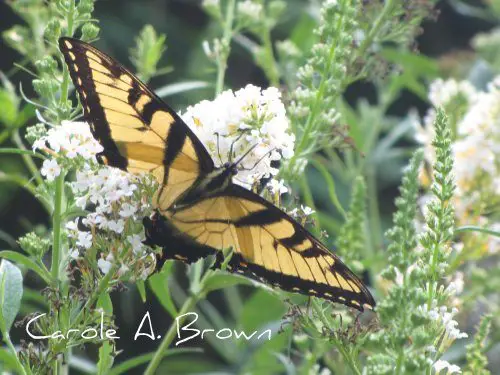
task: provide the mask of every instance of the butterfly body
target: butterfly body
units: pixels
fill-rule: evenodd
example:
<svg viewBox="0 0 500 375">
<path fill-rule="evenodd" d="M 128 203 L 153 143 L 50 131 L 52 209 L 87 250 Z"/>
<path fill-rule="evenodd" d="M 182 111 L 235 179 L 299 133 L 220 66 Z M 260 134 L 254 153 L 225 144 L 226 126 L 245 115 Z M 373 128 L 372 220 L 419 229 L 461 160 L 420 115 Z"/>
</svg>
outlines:
<svg viewBox="0 0 500 375">
<path fill-rule="evenodd" d="M 207 198 L 213 196 L 219 192 L 224 191 L 232 183 L 232 179 L 238 172 L 237 164 L 226 163 L 222 166 L 214 169 L 205 175 L 200 176 L 197 182 L 187 191 L 185 195 L 179 198 L 171 209 L 173 211 L 187 205 L 195 203 L 202 198 Z"/>
<path fill-rule="evenodd" d="M 175 258 L 189 263 L 212 254 L 221 262 L 224 249 L 232 248 L 233 254 L 228 264 L 229 269 L 292 292 L 324 298 L 362 311 L 365 307 L 374 308 L 375 301 L 365 285 L 338 257 L 289 215 L 259 195 L 232 182 L 243 156 L 238 161 L 216 167 L 212 158 L 202 143 L 177 114 L 133 74 L 115 60 L 89 44 L 70 38 L 60 38 L 59 45 L 82 105 L 85 119 L 89 124 L 94 136 L 104 148 L 100 160 L 105 164 L 134 173 L 151 173 L 161 186 L 151 199 L 156 211 L 153 217 L 143 219 L 147 243 L 163 248 L 162 260 Z"/>
</svg>

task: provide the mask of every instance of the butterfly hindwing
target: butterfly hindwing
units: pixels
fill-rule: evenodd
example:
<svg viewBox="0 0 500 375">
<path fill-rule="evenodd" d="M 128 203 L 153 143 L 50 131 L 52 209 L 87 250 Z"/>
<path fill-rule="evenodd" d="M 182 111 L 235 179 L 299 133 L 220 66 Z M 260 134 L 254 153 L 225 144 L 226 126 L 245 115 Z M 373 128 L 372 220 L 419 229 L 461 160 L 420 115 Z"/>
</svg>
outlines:
<svg viewBox="0 0 500 375">
<path fill-rule="evenodd" d="M 204 146 L 178 115 L 133 74 L 113 59 L 90 45 L 75 39 L 61 37 L 59 44 L 83 107 L 85 120 L 89 123 L 94 136 L 105 149 L 100 156 L 105 164 L 134 173 L 148 172 L 153 174 L 160 186 L 153 200 L 157 210 L 154 219 L 144 218 L 147 244 L 164 247 L 162 260 L 171 258 L 190 263 L 212 254 L 221 260 L 222 250 L 232 248 L 234 253 L 227 267 L 234 272 L 239 272 L 293 292 L 317 296 L 361 310 L 366 306 L 375 307 L 375 301 L 363 283 L 332 253 L 297 222 L 278 208 L 258 195 L 233 183 L 217 186 L 211 191 L 205 192 L 200 186 L 212 186 L 217 180 L 211 176 L 215 169 L 213 161 Z"/>
<path fill-rule="evenodd" d="M 134 173 L 143 172 L 152 173 L 161 185 L 155 200 L 156 206 L 166 209 L 175 202 L 178 197 L 191 188 L 199 176 L 210 172 L 214 167 L 212 159 L 202 144 L 180 117 L 172 110 L 135 76 L 115 60 L 88 44 L 72 38 L 61 38 L 59 44 L 84 110 L 84 117 L 91 127 L 94 136 L 104 148 L 101 158 L 106 164 Z"/>
<path fill-rule="evenodd" d="M 304 294 L 317 296 L 362 310 L 364 305 L 375 306 L 374 299 L 364 285 L 341 261 L 336 255 L 332 253 L 297 222 L 278 208 L 256 194 L 237 185 L 231 184 L 228 188 L 212 197 L 203 199 L 191 205 L 167 213 L 166 218 L 181 236 L 188 237 L 194 244 L 191 248 L 207 252 L 212 248 L 214 253 L 220 253 L 222 249 L 232 248 L 234 253 L 228 266 L 232 271 L 247 274 L 283 289 Z"/>
</svg>

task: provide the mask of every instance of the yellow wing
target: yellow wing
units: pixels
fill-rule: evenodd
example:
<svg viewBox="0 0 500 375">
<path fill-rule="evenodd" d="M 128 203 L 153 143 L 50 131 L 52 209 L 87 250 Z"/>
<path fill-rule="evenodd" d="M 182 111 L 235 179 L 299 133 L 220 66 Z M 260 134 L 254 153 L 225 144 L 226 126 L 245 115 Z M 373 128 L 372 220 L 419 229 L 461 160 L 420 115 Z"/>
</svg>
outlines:
<svg viewBox="0 0 500 375">
<path fill-rule="evenodd" d="M 133 74 L 112 58 L 88 44 L 72 38 L 60 38 L 59 44 L 84 110 L 84 117 L 91 127 L 94 136 L 104 148 L 101 159 L 104 163 L 133 173 L 144 172 L 151 172 L 159 182 L 161 186 L 154 201 L 157 206 L 167 209 L 180 197 L 193 186 L 200 175 L 208 173 L 214 169 L 213 161 L 202 144 L 176 113 Z"/>
<path fill-rule="evenodd" d="M 190 262 L 210 254 L 218 254 L 220 262 L 221 250 L 232 247 L 234 253 L 228 266 L 230 270 L 255 277 L 270 284 L 289 291 L 320 297 L 350 306 L 362 311 L 364 307 L 375 307 L 375 301 L 366 287 L 340 260 L 298 223 L 285 213 L 261 197 L 237 185 L 231 185 L 225 190 L 212 197 L 201 200 L 187 207 L 172 210 L 166 213 L 162 228 L 153 222 L 146 223 L 146 233 L 150 242 L 164 247 L 164 256 Z"/>
</svg>

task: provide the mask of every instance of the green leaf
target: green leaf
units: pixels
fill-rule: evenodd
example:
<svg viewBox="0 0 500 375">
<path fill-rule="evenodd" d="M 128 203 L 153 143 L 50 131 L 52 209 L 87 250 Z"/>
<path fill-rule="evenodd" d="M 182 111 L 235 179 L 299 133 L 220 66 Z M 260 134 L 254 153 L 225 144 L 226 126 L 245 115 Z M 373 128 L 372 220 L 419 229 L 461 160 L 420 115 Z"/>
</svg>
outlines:
<svg viewBox="0 0 500 375">
<path fill-rule="evenodd" d="M 195 90 L 208 87 L 212 86 L 210 83 L 203 81 L 184 81 L 164 86 L 156 91 L 156 93 L 159 97 L 164 98 L 170 96 L 176 95 L 185 92 Z"/>
<path fill-rule="evenodd" d="M 138 291 L 140 295 L 142 302 L 145 303 L 146 301 L 146 297 L 145 284 L 144 280 L 137 280 L 136 285 Z"/>
<path fill-rule="evenodd" d="M 0 109 L 1 107 L 0 116 L 0 123 L 8 127 L 14 127 L 16 123 L 16 119 L 18 114 L 18 110 L 17 105 L 10 94 L 4 89 L 0 89 Z"/>
<path fill-rule="evenodd" d="M 47 159 L 42 155 L 40 154 L 30 150 L 25 150 L 14 148 L 4 148 L 0 149 L 0 154 L 13 154 L 28 155 L 41 159 Z"/>
<path fill-rule="evenodd" d="M 436 77 L 439 73 L 439 69 L 437 61 L 423 55 L 387 47 L 381 50 L 381 56 L 390 62 L 392 62 L 401 66 L 406 70 L 412 73 L 413 76 L 425 76 L 429 78 Z"/>
<path fill-rule="evenodd" d="M 250 332 L 259 329 L 267 323 L 273 321 L 280 320 L 283 316 L 286 310 L 282 301 L 271 293 L 260 289 L 253 294 L 252 297 L 247 300 L 243 308 L 243 311 L 240 318 L 239 324 L 243 330 Z"/>
<path fill-rule="evenodd" d="M 20 253 L 8 250 L 0 251 L 0 258 L 8 259 L 9 260 L 14 261 L 21 264 L 35 272 L 48 284 L 52 283 L 51 282 L 51 278 L 50 274 L 47 270 L 43 268 L 31 259 L 24 255 Z"/>
<path fill-rule="evenodd" d="M 174 263 L 171 261 L 167 261 L 164 265 L 162 271 L 152 276 L 148 280 L 149 286 L 160 302 L 167 312 L 174 318 L 179 314 L 172 299 L 168 285 L 168 278 L 171 272 Z"/>
<path fill-rule="evenodd" d="M 327 184 L 329 197 L 332 203 L 335 207 L 342 215 L 345 219 L 346 213 L 339 200 L 336 192 L 335 181 L 332 176 L 327 169 L 322 163 L 315 159 L 311 159 L 310 161 L 314 166 L 321 174 L 325 180 Z"/>
<path fill-rule="evenodd" d="M 99 297 L 97 303 L 97 307 L 103 309 L 105 313 L 109 314 L 113 314 L 113 306 L 110 295 L 107 292 Z"/>
<path fill-rule="evenodd" d="M 157 65 L 166 49 L 165 43 L 167 37 L 163 34 L 157 34 L 152 25 L 145 25 L 136 40 L 136 47 L 130 50 L 131 59 L 137 70 L 140 77 L 146 82 L 152 77 L 154 76 L 157 69 Z"/>
<path fill-rule="evenodd" d="M 206 293 L 236 285 L 254 285 L 254 282 L 250 279 L 239 275 L 227 273 L 220 272 L 211 276 L 204 285 L 204 290 Z"/>
<path fill-rule="evenodd" d="M 99 360 L 97 366 L 97 374 L 102 375 L 108 374 L 110 369 L 114 363 L 113 348 L 113 344 L 108 341 L 104 341 L 99 349 Z M 111 315 L 113 312 L 113 307 L 110 295 L 107 293 L 103 293 L 99 298 L 97 302 L 97 307 L 102 308 L 106 314 Z"/>
<path fill-rule="evenodd" d="M 3 259 L 0 264 L 0 330 L 4 336 L 7 336 L 19 310 L 23 292 L 23 279 L 22 274 L 19 268 L 13 264 Z"/>
<path fill-rule="evenodd" d="M 29 120 L 35 116 L 35 107 L 31 104 L 26 104 L 18 113 L 15 124 L 16 127 L 21 127 L 26 124 Z"/>
<path fill-rule="evenodd" d="M 138 366 L 148 363 L 154 356 L 155 352 L 150 352 L 152 353 L 148 353 L 134 357 L 123 362 L 116 366 L 108 372 L 108 375 L 118 375 L 126 373 L 130 370 Z M 178 349 L 169 349 L 163 356 L 163 358 L 176 356 L 176 355 L 196 353 L 200 353 L 203 351 L 201 349 L 193 348 L 180 348 Z"/>
<path fill-rule="evenodd" d="M 3 374 L 5 370 L 10 369 L 16 369 L 18 365 L 17 362 L 15 354 L 14 354 L 6 349 L 2 348 L 0 348 L 0 373 L 2 373 Z"/>
</svg>

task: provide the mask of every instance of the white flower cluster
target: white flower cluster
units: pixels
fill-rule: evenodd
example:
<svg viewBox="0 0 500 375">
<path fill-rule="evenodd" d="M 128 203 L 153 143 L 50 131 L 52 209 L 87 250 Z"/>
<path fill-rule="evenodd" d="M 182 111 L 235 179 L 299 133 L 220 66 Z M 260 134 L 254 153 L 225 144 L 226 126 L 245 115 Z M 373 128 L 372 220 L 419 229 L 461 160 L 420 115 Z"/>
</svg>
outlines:
<svg viewBox="0 0 500 375">
<path fill-rule="evenodd" d="M 238 5 L 238 13 L 240 16 L 247 17 L 250 19 L 254 19 L 257 20 L 261 19 L 263 11 L 263 5 L 257 2 L 250 0 L 244 0 L 246 1 L 239 2 Z"/>
<path fill-rule="evenodd" d="M 438 80 L 431 85 L 429 99 L 435 107 L 441 106 L 449 109 L 450 114 L 455 114 L 451 119 L 452 133 L 454 137 L 452 145 L 454 160 L 454 167 L 453 174 L 457 188 L 453 204 L 458 222 L 467 218 L 467 224 L 480 224 L 484 226 L 497 227 L 500 223 L 492 222 L 481 216 L 481 210 L 492 202 L 500 200 L 500 79 L 499 76 L 490 83 L 485 91 L 476 90 L 468 81 L 458 81 L 451 79 L 446 81 Z M 433 163 L 435 159 L 432 143 L 434 136 L 433 122 L 435 118 L 435 110 L 430 110 L 424 121 L 423 126 L 418 125 L 416 139 L 425 146 L 425 157 L 429 164 Z M 484 246 L 487 252 L 499 252 L 500 248 L 497 243 L 490 243 Z M 497 241 L 491 235 L 487 241 Z"/>
<path fill-rule="evenodd" d="M 39 149 L 50 150 L 71 159 L 80 156 L 87 160 L 95 158 L 96 154 L 103 151 L 102 147 L 92 136 L 89 126 L 83 122 L 62 121 L 61 125 L 50 129 L 47 135 L 34 142 L 33 146 L 33 150 Z"/>
<path fill-rule="evenodd" d="M 60 126 L 54 127 L 49 130 L 46 136 L 41 137 L 32 144 L 33 151 L 40 149 L 50 154 L 57 154 L 66 158 L 73 159 L 77 157 L 81 157 L 85 160 L 94 159 L 96 154 L 103 150 L 102 146 L 94 139 L 87 124 L 82 122 L 77 122 L 63 121 Z M 41 174 L 49 181 L 53 181 L 61 172 L 61 167 L 56 159 L 45 159 L 41 169 Z"/>
<path fill-rule="evenodd" d="M 444 375 L 461 374 L 462 372 L 459 366 L 451 364 L 448 362 L 444 360 L 438 360 L 433 364 L 434 372 L 435 370 L 435 375 Z M 442 372 L 444 370 L 447 372 Z"/>
<path fill-rule="evenodd" d="M 78 229 L 78 219 L 66 223 L 66 232 L 70 243 L 69 260 L 76 259 L 86 255 L 87 251 L 97 244 L 107 244 L 98 248 L 100 258 L 96 263 L 103 274 L 109 272 L 113 263 L 120 262 L 121 266 L 118 273 L 122 275 L 132 267 L 138 266 L 141 277 L 145 276 L 148 253 L 142 242 L 145 237 L 141 219 L 151 213 L 151 205 L 144 190 L 153 191 L 155 183 L 151 176 L 134 176 L 115 168 L 97 165 L 95 155 L 103 150 L 102 146 L 94 139 L 87 123 L 63 121 L 61 125 L 50 129 L 47 134 L 34 142 L 33 149 L 40 149 L 49 156 L 44 162 L 41 171 L 49 182 L 60 174 L 62 168 L 76 168 L 76 179 L 71 185 L 75 205 L 82 210 L 90 208 L 92 210 L 80 222 L 91 231 Z"/>
<path fill-rule="evenodd" d="M 279 170 L 271 166 L 272 160 L 288 159 L 293 156 L 295 140 L 295 136 L 290 132 L 289 124 L 279 90 L 273 87 L 264 90 L 251 84 L 247 86 L 235 92 L 228 90 L 222 93 L 212 101 L 205 100 L 193 106 L 187 108 L 186 112 L 181 115 L 183 119 L 206 147 L 217 165 L 220 166 L 227 162 L 234 162 L 250 150 L 248 155 L 244 157 L 239 166 L 240 173 L 234 178 L 234 182 L 249 188 L 263 177 L 275 176 Z M 275 182 L 270 182 L 276 189 L 283 191 L 279 181 Z"/>
<path fill-rule="evenodd" d="M 451 312 L 448 312 L 448 306 L 440 306 L 439 308 L 435 307 L 427 312 L 427 316 L 432 320 L 437 322 L 442 325 L 445 330 L 446 338 L 450 340 L 454 340 L 468 337 L 467 333 L 461 331 L 457 328 L 458 322 L 452 318 L 459 312 L 456 308 L 452 308 Z M 426 311 L 427 309 L 425 304 Z"/>
<path fill-rule="evenodd" d="M 106 233 L 108 237 L 116 237 L 123 241 L 121 248 L 129 247 L 131 258 L 146 256 L 143 243 L 144 237 L 141 218 L 151 213 L 151 205 L 146 196 L 140 192 L 138 182 L 147 183 L 147 180 L 143 181 L 117 168 L 107 167 L 96 169 L 88 166 L 76 173 L 76 181 L 72 183 L 72 188 L 76 198 L 76 205 L 83 209 L 89 205 L 93 206 L 93 210 L 81 221 L 84 225 Z M 73 258 L 80 256 L 80 252 L 91 247 L 93 243 L 93 238 L 90 232 L 78 231 L 76 220 L 67 224 L 68 236 L 76 240 L 76 247 L 70 252 Z M 115 257 L 109 252 L 98 261 L 98 266 L 104 274 L 108 272 Z M 121 270 L 128 269 L 127 265 L 122 265 Z M 150 183 L 154 183 L 151 178 Z"/>
</svg>

